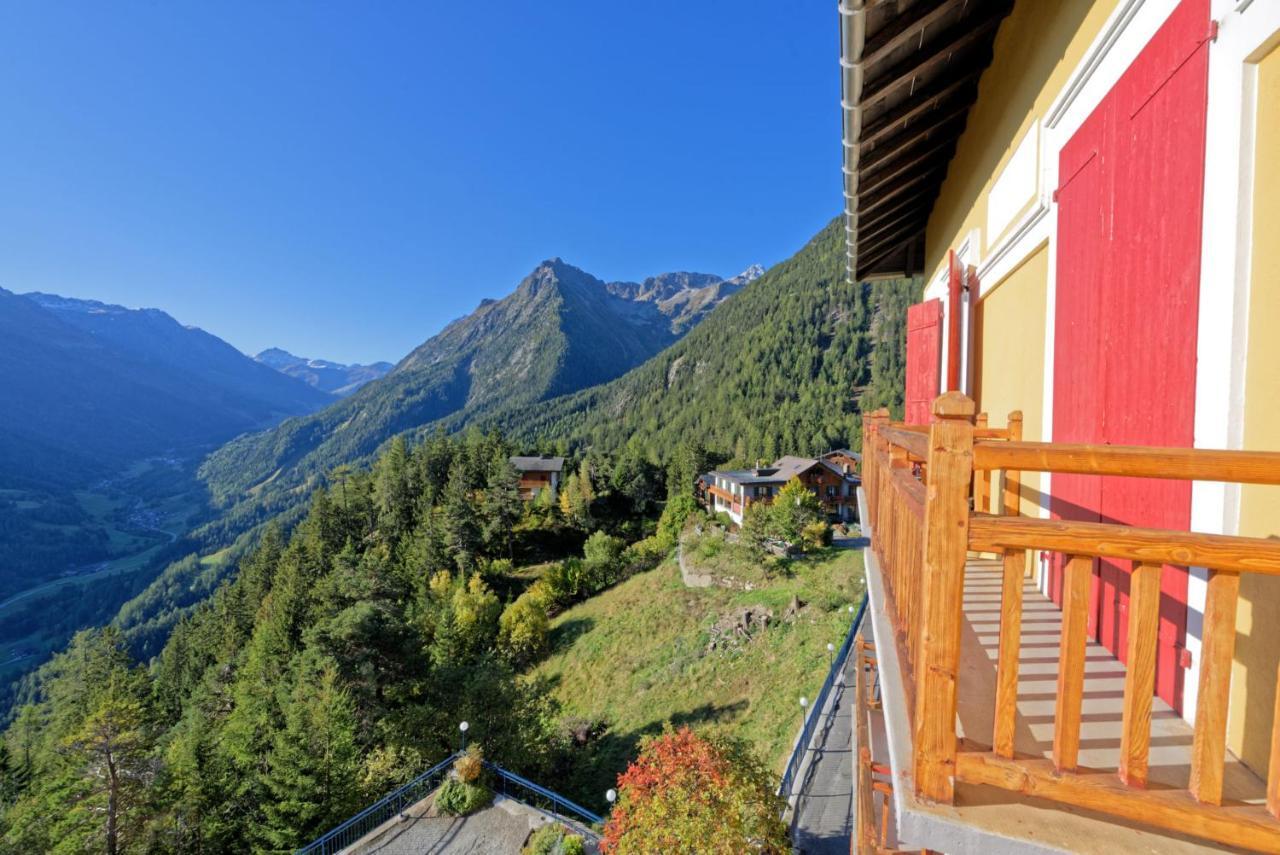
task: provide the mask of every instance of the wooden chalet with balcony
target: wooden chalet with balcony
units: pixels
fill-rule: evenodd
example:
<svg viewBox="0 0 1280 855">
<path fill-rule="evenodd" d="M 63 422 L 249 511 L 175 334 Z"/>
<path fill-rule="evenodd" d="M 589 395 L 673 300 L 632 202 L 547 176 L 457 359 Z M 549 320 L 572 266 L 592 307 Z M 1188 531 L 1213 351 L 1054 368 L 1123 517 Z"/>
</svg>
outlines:
<svg viewBox="0 0 1280 855">
<path fill-rule="evenodd" d="M 564 457 L 536 456 L 512 456 L 509 461 L 519 474 L 519 490 L 522 500 L 531 501 L 544 491 L 548 491 L 552 500 L 556 498 L 564 467 Z"/>
<path fill-rule="evenodd" d="M 735 524 L 741 525 L 746 508 L 753 503 L 771 501 L 781 488 L 793 478 L 798 479 L 816 495 L 829 519 L 850 522 L 856 514 L 856 490 L 859 480 L 848 465 L 852 457 L 831 458 L 825 455 L 821 458 L 784 456 L 770 466 L 746 470 L 726 470 L 707 473 L 699 479 L 707 509 L 714 513 L 725 512 Z M 831 454 L 853 455 L 853 452 L 832 452 Z"/>
<path fill-rule="evenodd" d="M 921 274 L 926 291 L 907 317 L 907 386 L 904 419 L 871 413 L 864 419 L 862 513 L 870 606 L 858 660 L 856 849 L 961 852 L 1280 851 L 1280 338 L 1272 331 L 1280 306 L 1280 3 L 1275 0 L 843 0 L 840 4 L 848 272 L 852 279 Z"/>
</svg>

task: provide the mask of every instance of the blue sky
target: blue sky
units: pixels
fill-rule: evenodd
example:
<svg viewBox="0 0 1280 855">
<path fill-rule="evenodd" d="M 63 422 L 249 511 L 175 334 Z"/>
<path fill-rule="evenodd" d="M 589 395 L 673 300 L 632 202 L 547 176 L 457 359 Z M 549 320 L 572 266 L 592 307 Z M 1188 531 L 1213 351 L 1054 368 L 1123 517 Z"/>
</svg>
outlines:
<svg viewBox="0 0 1280 855">
<path fill-rule="evenodd" d="M 525 3 L 439 2 L 76 2 L 16 0 L 0 5 L 0 287 L 19 292 L 38 290 L 163 309 L 250 352 L 277 344 L 302 355 L 348 361 L 395 360 L 486 297 L 505 296 L 542 259 L 557 255 L 605 279 L 633 279 L 678 268 L 732 275 L 750 264 L 782 261 L 839 211 L 840 202 L 836 0 L 640 2 L 545 0 Z"/>
</svg>

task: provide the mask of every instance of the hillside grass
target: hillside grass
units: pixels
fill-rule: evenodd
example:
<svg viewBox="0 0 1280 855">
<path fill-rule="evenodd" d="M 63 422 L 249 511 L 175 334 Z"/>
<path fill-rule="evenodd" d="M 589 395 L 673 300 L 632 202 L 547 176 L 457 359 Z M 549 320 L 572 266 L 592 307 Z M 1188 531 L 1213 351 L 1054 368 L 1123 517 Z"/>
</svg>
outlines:
<svg viewBox="0 0 1280 855">
<path fill-rule="evenodd" d="M 800 696 L 814 697 L 829 670 L 828 641 L 839 647 L 850 625 L 848 606 L 858 604 L 863 592 L 861 552 L 834 548 L 786 563 L 765 575 L 741 566 L 739 576 L 765 579 L 752 591 L 685 587 L 674 558 L 558 615 L 552 622 L 552 653 L 532 673 L 550 681 L 566 716 L 604 721 L 608 731 L 577 752 L 574 769 L 561 770 L 557 784 L 595 807 L 603 807 L 602 795 L 633 757 L 642 736 L 660 732 L 665 722 L 720 729 L 746 741 L 777 772 L 781 773 L 801 723 Z M 764 605 L 775 615 L 767 629 L 735 649 L 708 651 L 709 630 L 720 617 L 743 605 Z M 784 623 L 783 614 L 794 596 L 805 603 L 797 617 Z"/>
</svg>

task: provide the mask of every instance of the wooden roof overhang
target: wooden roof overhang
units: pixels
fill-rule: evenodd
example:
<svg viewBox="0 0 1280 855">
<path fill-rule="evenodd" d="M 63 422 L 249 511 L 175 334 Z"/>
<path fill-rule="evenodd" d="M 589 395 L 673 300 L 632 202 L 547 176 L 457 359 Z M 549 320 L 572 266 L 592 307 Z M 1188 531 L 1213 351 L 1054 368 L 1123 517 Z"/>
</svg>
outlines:
<svg viewBox="0 0 1280 855">
<path fill-rule="evenodd" d="M 1014 0 L 840 0 L 845 219 L 850 279 L 921 273 L 923 268 L 925 227 L 978 90 L 979 78 L 991 61 L 992 47 L 999 25 L 1011 10 Z"/>
</svg>

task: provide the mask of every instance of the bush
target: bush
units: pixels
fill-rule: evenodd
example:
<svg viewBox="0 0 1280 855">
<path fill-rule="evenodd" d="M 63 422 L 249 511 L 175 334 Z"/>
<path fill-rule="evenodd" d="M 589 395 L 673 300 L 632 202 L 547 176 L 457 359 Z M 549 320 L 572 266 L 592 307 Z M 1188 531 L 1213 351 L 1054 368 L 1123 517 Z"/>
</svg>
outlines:
<svg viewBox="0 0 1280 855">
<path fill-rule="evenodd" d="M 533 583 L 522 596 L 527 597 L 533 602 L 543 608 L 548 615 L 553 614 L 559 605 L 555 591 L 552 585 L 543 578 Z"/>
<path fill-rule="evenodd" d="M 743 852 L 780 853 L 791 851 L 787 827 L 780 819 L 782 801 L 775 795 L 776 781 L 766 766 L 740 742 L 717 735 L 701 736 L 684 727 L 677 731 L 669 728 L 661 735 L 644 739 L 639 755 L 619 779 L 618 798 L 605 827 L 600 850 L 607 855 L 683 851 L 712 855 L 736 855 Z"/>
<path fill-rule="evenodd" d="M 534 593 L 532 589 L 519 597 L 503 611 L 499 619 L 498 645 L 504 654 L 514 665 L 524 666 L 541 657 L 547 649 L 549 630 L 549 621 L 546 607 L 539 602 L 539 595 Z"/>
<path fill-rule="evenodd" d="M 694 497 L 688 494 L 681 494 L 670 499 L 667 503 L 659 520 L 656 536 L 667 551 L 675 547 L 680 533 L 683 529 L 689 517 L 701 510 Z"/>
<path fill-rule="evenodd" d="M 483 575 L 488 578 L 508 576 L 514 571 L 514 565 L 512 561 L 506 558 L 490 560 L 483 565 Z"/>
<path fill-rule="evenodd" d="M 561 607 L 571 602 L 577 597 L 582 573 L 580 560 L 575 558 L 569 558 L 551 566 L 544 573 L 540 581 L 546 588 L 546 595 L 554 606 Z"/>
<path fill-rule="evenodd" d="M 478 783 L 483 772 L 483 753 L 478 743 L 472 743 L 467 749 L 464 755 L 455 762 L 453 768 L 456 778 L 464 784 L 473 784 Z"/>
<path fill-rule="evenodd" d="M 528 842 L 522 850 L 520 855 L 584 855 L 585 849 L 583 838 L 579 835 L 573 833 L 563 825 L 548 824 L 540 827 L 531 836 Z"/>
<path fill-rule="evenodd" d="M 801 534 L 801 540 L 806 550 L 817 550 L 829 545 L 832 540 L 832 529 L 825 523 L 820 521 L 804 525 Z"/>
<path fill-rule="evenodd" d="M 665 548 L 656 536 L 652 536 L 631 545 L 624 554 L 624 560 L 627 564 L 629 573 L 638 572 L 643 569 L 648 569 L 662 560 L 669 553 L 669 548 Z"/>
<path fill-rule="evenodd" d="M 812 523 L 821 521 L 821 505 L 816 495 L 797 478 L 793 478 L 783 486 L 770 506 L 771 526 L 771 533 L 788 543 L 795 544 L 800 542 L 804 528 Z"/>
<path fill-rule="evenodd" d="M 586 541 L 584 545 L 584 558 L 589 563 L 612 564 L 618 562 L 626 545 L 620 538 L 614 537 L 602 531 L 595 531 Z"/>
<path fill-rule="evenodd" d="M 465 783 L 454 778 L 448 778 L 438 791 L 435 801 L 436 808 L 442 813 L 454 816 L 464 816 L 469 815 L 487 806 L 492 802 L 493 794 L 487 787 L 473 783 Z"/>
</svg>

